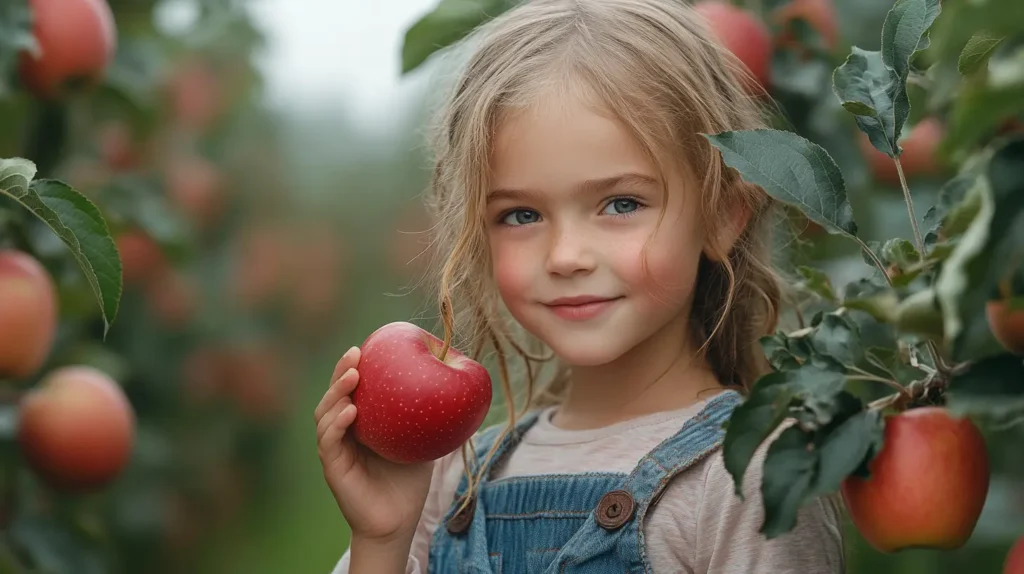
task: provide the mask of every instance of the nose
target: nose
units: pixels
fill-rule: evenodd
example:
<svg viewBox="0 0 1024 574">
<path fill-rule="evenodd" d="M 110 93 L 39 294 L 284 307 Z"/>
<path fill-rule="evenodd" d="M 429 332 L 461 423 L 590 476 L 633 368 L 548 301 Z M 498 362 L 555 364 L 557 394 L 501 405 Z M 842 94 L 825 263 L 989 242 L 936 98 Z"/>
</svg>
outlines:
<svg viewBox="0 0 1024 574">
<path fill-rule="evenodd" d="M 585 232 L 576 226 L 560 226 L 552 236 L 548 252 L 546 266 L 548 273 L 567 277 L 588 273 L 594 270 L 596 263 L 593 249 L 594 245 Z"/>
</svg>

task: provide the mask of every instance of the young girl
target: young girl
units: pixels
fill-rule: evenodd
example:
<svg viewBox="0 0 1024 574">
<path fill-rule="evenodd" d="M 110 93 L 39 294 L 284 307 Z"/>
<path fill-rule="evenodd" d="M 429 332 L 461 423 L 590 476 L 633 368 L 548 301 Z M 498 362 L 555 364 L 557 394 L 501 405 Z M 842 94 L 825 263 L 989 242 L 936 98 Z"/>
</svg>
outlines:
<svg viewBox="0 0 1024 574">
<path fill-rule="evenodd" d="M 681 0 L 539 0 L 523 3 L 477 32 L 472 55 L 444 112 L 432 197 L 444 262 L 439 282 L 440 298 L 459 312 L 460 348 L 495 357 L 509 407 L 509 423 L 479 432 L 469 447 L 430 464 L 392 465 L 356 443 L 345 431 L 359 414 L 348 398 L 358 383 L 359 349 L 345 353 L 316 412 L 319 452 L 326 479 L 353 534 L 334 573 L 440 573 L 829 573 L 845 571 L 839 509 L 829 497 L 804 505 L 794 531 L 769 541 L 759 532 L 764 516 L 759 488 L 766 444 L 752 463 L 739 498 L 721 457 L 722 425 L 747 389 L 767 368 L 757 338 L 774 330 L 781 290 L 770 268 L 770 198 L 729 170 L 702 134 L 764 126 L 755 102 L 744 92 L 740 65 L 717 45 L 694 11 Z M 524 413 L 516 412 L 508 372 L 521 364 L 528 400 Z M 539 385 L 542 367 L 548 367 L 547 384 Z"/>
</svg>

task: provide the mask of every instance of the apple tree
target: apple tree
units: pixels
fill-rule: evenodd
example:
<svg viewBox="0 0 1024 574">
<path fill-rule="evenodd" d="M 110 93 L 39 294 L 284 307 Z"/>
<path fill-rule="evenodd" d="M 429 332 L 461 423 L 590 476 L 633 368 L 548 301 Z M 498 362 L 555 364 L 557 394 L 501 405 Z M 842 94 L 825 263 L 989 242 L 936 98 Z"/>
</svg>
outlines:
<svg viewBox="0 0 1024 574">
<path fill-rule="evenodd" d="M 328 223 L 312 224 L 291 208 L 280 155 L 278 121 L 261 99 L 261 77 L 253 61 L 263 39 L 243 1 L 217 0 L 175 4 L 150 0 L 9 0 L 0 9 L 0 451 L 0 569 L 11 572 L 90 573 L 195 571 L 194 561 L 208 535 L 238 520 L 259 496 L 278 429 L 289 413 L 293 391 L 287 378 L 301 358 L 336 325 L 344 267 L 337 235 Z"/>
</svg>

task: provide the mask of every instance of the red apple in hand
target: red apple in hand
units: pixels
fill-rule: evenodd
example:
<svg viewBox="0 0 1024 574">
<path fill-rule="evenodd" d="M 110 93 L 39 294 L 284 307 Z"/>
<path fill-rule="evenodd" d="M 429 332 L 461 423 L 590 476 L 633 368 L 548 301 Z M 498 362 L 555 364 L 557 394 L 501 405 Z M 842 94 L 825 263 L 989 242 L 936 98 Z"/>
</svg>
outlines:
<svg viewBox="0 0 1024 574">
<path fill-rule="evenodd" d="M 491 402 L 492 388 L 489 374 L 485 368 L 453 348 L 449 348 L 443 361 L 438 358 L 444 342 L 425 330 L 406 322 L 394 322 L 381 327 L 369 336 L 362 346 L 358 369 L 359 383 L 351 398 L 358 411 L 352 427 L 355 439 L 385 459 L 398 463 L 412 463 L 436 460 L 454 451 L 470 438 L 483 422 Z"/>
<path fill-rule="evenodd" d="M 909 548 L 930 548 L 948 550 L 959 548 L 970 538 L 982 510 L 989 488 L 989 461 L 983 435 L 969 418 L 955 418 L 945 409 L 938 407 L 921 407 L 887 418 L 881 450 L 870 465 L 870 477 L 866 479 L 854 476 L 849 477 L 842 483 L 842 493 L 854 524 L 863 537 L 879 551 L 887 553 Z"/>
<path fill-rule="evenodd" d="M 1003 574 L 1024 574 L 1024 536 L 1020 536 L 1011 548 L 1004 563 Z"/>
</svg>

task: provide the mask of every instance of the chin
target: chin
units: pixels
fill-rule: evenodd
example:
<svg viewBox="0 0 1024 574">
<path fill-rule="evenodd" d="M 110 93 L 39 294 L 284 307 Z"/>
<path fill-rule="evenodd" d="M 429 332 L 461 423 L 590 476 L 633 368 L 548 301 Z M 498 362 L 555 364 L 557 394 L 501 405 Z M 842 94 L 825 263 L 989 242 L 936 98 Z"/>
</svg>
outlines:
<svg viewBox="0 0 1024 574">
<path fill-rule="evenodd" d="M 614 337 L 602 337 L 603 341 L 593 341 L 586 337 L 575 337 L 562 335 L 561 339 L 568 342 L 561 344 L 548 344 L 556 356 L 563 362 L 573 367 L 595 367 L 605 365 L 613 362 L 622 356 L 626 350 L 618 345 L 609 345 L 610 342 L 619 343 L 621 341 L 608 341 Z"/>
</svg>

